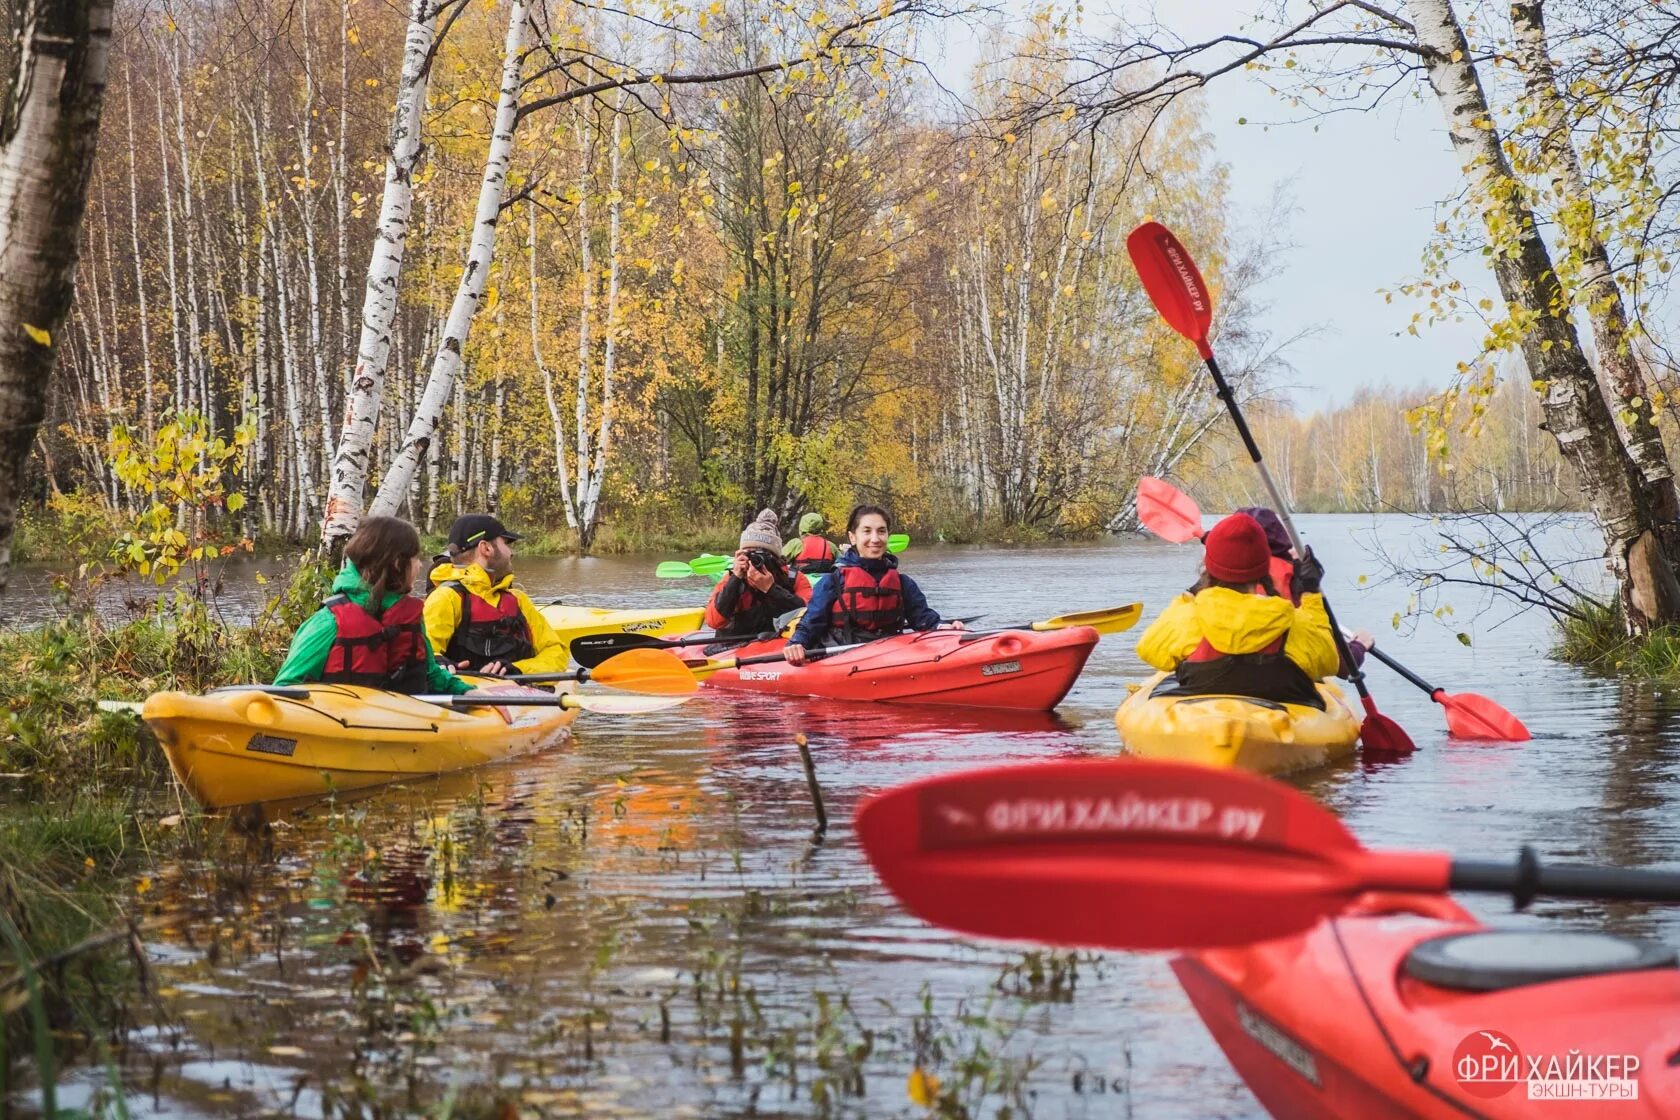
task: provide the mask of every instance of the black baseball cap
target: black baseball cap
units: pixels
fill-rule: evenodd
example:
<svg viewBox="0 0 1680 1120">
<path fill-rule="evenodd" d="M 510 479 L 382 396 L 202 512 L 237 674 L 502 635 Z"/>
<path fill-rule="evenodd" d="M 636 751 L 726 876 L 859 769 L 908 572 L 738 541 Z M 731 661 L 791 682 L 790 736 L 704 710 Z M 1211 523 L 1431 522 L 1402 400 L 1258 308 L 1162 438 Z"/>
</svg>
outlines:
<svg viewBox="0 0 1680 1120">
<path fill-rule="evenodd" d="M 482 541 L 503 538 L 512 543 L 522 539 L 520 535 L 509 531 L 496 516 L 486 514 L 463 515 L 455 520 L 450 529 L 448 539 L 452 548 L 458 551 L 470 550 Z"/>
</svg>

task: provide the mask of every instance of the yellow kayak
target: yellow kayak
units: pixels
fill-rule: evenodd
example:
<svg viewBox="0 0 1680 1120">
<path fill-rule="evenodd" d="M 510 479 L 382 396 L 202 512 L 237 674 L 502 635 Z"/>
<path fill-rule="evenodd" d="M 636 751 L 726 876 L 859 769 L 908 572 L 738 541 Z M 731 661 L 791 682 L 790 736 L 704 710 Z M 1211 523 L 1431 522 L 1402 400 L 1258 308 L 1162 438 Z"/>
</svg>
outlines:
<svg viewBox="0 0 1680 1120">
<path fill-rule="evenodd" d="M 568 645 L 577 637 L 594 634 L 632 633 L 658 637 L 676 636 L 690 633 L 701 628 L 705 607 L 635 610 L 620 610 L 564 605 L 548 605 L 540 608 L 542 615 Z"/>
<path fill-rule="evenodd" d="M 291 699 L 248 688 L 231 688 L 201 695 L 175 692 L 153 694 L 140 713 L 157 736 L 178 779 L 205 808 L 214 809 L 345 791 L 468 768 L 543 749 L 564 740 L 577 710 L 540 706 L 510 707 L 511 723 L 493 708 L 450 709 L 422 702 L 405 695 L 351 685 L 306 685 L 307 699 Z"/>
<path fill-rule="evenodd" d="M 1346 702 L 1340 687 L 1325 680 L 1316 687 L 1325 704 L 1325 710 L 1234 696 L 1151 697 L 1152 690 L 1171 674 L 1161 673 L 1141 684 L 1117 710 L 1115 721 L 1125 748 L 1137 756 L 1276 774 L 1317 766 L 1352 753 L 1358 739 L 1361 721 Z"/>
</svg>

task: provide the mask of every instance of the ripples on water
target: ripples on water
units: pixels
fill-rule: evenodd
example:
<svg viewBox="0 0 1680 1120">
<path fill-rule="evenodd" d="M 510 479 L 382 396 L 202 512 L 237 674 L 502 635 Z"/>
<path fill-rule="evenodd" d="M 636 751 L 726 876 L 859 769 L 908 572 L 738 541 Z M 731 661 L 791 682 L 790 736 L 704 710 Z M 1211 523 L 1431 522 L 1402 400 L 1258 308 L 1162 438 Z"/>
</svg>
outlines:
<svg viewBox="0 0 1680 1120">
<path fill-rule="evenodd" d="M 630 719 L 585 716 L 569 749 L 288 817 L 267 840 L 228 839 L 213 863 L 156 869 L 155 998 L 123 1057 L 131 1115 L 339 1114 L 360 1090 L 400 1111 L 432 1109 L 456 1085 L 463 1107 L 499 1091 L 529 1115 L 925 1115 L 906 1095 L 906 1076 L 918 1062 L 981 1116 L 1008 1104 L 1037 1116 L 1255 1116 L 1261 1113 L 1195 1018 L 1160 956 L 1038 954 L 957 938 L 905 916 L 874 882 L 848 828 L 863 794 L 918 777 L 988 763 L 1116 752 L 1112 712 L 1143 668 L 1131 651 L 1136 634 L 1105 638 L 1061 711 L 1049 716 L 999 715 L 707 693 L 681 710 Z M 1485 613 L 1461 596 L 1452 630 L 1431 626 L 1384 646 L 1448 691 L 1484 691 L 1527 720 L 1536 740 L 1513 746 L 1450 743 L 1431 700 L 1373 663 L 1375 696 L 1416 738 L 1420 752 L 1401 763 L 1324 769 L 1299 779 L 1371 845 L 1444 848 L 1469 857 L 1505 858 L 1530 841 L 1546 856 L 1634 864 L 1680 861 L 1673 700 L 1643 687 L 1593 678 L 1544 658 L 1552 639 L 1544 617 Z M 1193 578 L 1196 552 L 1140 538 L 1094 546 L 1010 551 L 915 547 L 903 560 L 941 610 L 1005 623 L 1143 598 L 1148 618 Z M 1340 616 L 1383 634 L 1405 591 L 1356 581 L 1376 571 L 1369 549 L 1397 547 L 1418 528 L 1404 519 L 1307 517 L 1301 525 L 1330 568 Z M 650 559 L 527 559 L 518 568 L 532 594 L 609 605 L 678 605 L 703 598 L 701 582 L 657 583 Z M 1549 903 L 1514 919 L 1500 902 L 1469 900 L 1488 919 L 1560 922 L 1675 938 L 1675 918 L 1639 906 Z M 812 811 L 792 737 L 809 736 L 832 823 L 824 843 L 811 844 Z M 99 1070 L 64 1088 L 70 1104 L 106 1078 Z M 229 613 L 257 598 L 235 586 Z"/>
</svg>

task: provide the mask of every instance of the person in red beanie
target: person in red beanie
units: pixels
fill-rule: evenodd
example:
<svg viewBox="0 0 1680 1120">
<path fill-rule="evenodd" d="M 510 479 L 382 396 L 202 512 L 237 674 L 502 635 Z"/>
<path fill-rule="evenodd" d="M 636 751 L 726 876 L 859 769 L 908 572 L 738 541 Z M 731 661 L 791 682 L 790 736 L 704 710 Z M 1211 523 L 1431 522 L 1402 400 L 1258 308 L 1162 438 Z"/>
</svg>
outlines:
<svg viewBox="0 0 1680 1120">
<path fill-rule="evenodd" d="M 1146 630 L 1137 644 L 1138 656 L 1158 669 L 1175 673 L 1165 692 L 1177 695 L 1236 695 L 1323 708 L 1314 681 L 1336 674 L 1340 660 L 1320 593 L 1323 570 L 1310 553 L 1294 562 L 1293 581 L 1301 601 L 1292 605 L 1288 589 L 1277 589 L 1271 573 L 1272 555 L 1264 529 L 1251 515 L 1239 512 L 1223 519 L 1205 535 L 1202 577 L 1188 592 L 1176 598 Z"/>
</svg>

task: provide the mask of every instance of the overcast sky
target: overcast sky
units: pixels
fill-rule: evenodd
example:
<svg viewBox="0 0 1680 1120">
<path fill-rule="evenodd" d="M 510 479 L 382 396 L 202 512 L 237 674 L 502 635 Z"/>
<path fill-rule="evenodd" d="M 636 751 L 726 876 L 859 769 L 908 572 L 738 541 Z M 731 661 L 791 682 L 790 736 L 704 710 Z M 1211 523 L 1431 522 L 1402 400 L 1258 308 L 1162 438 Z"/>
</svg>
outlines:
<svg viewBox="0 0 1680 1120">
<path fill-rule="evenodd" d="M 1290 349 L 1292 397 L 1303 411 L 1348 399 L 1362 386 L 1445 387 L 1458 362 L 1474 355 L 1482 329 L 1474 322 L 1420 328 L 1420 338 L 1405 332 L 1418 303 L 1398 295 L 1390 305 L 1379 292 L 1417 275 L 1439 202 L 1452 196 L 1461 180 L 1437 101 L 1398 97 L 1374 114 L 1342 113 L 1307 123 L 1277 123 L 1287 111 L 1254 79 L 1236 72 L 1218 80 L 1205 92 L 1206 124 L 1214 139 L 1217 158 L 1228 165 L 1235 221 L 1252 227 L 1268 211 L 1276 188 L 1286 186 L 1295 206 L 1286 238 L 1295 246 L 1263 298 L 1272 306 L 1265 326 L 1282 338 L 1313 326 L 1321 330 Z M 1155 17 L 1187 38 L 1202 38 L 1241 27 L 1253 4 L 1226 0 L 1159 0 Z M 954 23 L 947 26 L 944 44 L 926 43 L 924 54 L 943 83 L 964 95 L 978 46 L 975 36 Z M 1120 0 L 1086 3 L 1086 27 L 1093 31 L 1106 27 L 1110 18 L 1093 12 L 1121 10 Z M 1494 294 L 1490 274 L 1459 271 L 1460 278 L 1480 289 L 1477 296 Z"/>
</svg>

